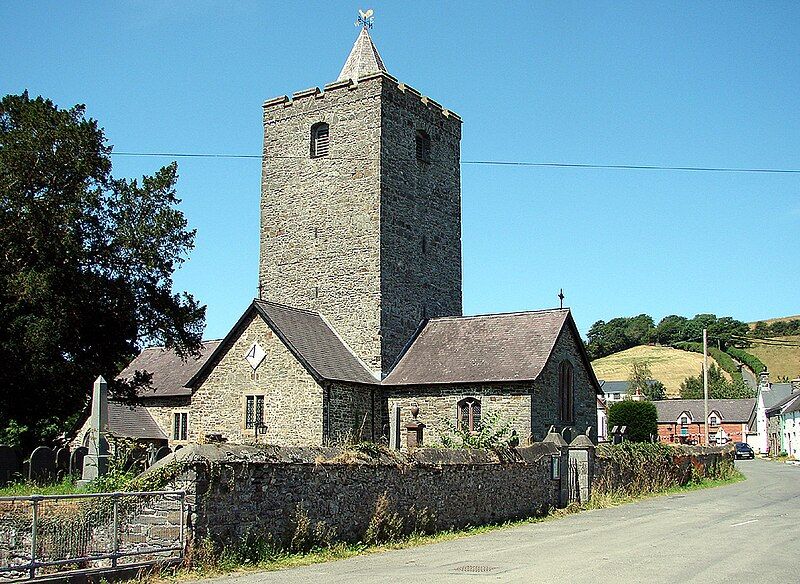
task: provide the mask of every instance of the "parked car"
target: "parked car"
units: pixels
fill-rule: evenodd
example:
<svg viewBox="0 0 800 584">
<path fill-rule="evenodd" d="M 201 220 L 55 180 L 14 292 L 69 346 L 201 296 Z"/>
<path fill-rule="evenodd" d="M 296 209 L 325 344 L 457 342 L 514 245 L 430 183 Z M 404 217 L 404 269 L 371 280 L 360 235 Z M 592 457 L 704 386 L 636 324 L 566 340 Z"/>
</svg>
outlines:
<svg viewBox="0 0 800 584">
<path fill-rule="evenodd" d="M 734 446 L 735 446 L 735 459 L 743 459 L 745 458 L 754 459 L 755 455 L 753 450 L 748 444 L 741 442 L 736 442 Z"/>
</svg>

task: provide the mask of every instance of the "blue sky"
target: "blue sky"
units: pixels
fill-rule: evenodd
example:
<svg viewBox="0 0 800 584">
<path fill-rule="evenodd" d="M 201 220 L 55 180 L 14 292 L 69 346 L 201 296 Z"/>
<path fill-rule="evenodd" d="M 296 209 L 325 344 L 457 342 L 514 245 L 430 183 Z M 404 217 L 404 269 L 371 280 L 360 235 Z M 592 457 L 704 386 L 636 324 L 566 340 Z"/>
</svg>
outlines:
<svg viewBox="0 0 800 584">
<path fill-rule="evenodd" d="M 261 105 L 266 99 L 334 81 L 359 31 L 353 25 L 358 8 L 372 7 L 377 15 L 372 35 L 390 73 L 463 116 L 462 159 L 581 163 L 778 168 L 800 168 L 800 2 L 504 2 L 376 2 L 366 5 L 344 2 L 5 2 L 0 3 L 0 92 L 43 94 L 64 107 L 83 102 L 119 152 L 193 152 L 258 154 L 262 148 Z M 464 313 L 498 312 L 553 307 L 561 287 L 584 333 L 595 320 L 646 312 L 655 317 L 708 311 L 749 320 L 800 313 L 800 174 L 742 174 L 469 166 L 462 167 Z M 208 307 L 207 339 L 223 336 L 257 292 L 259 160 L 179 159 L 181 207 L 197 231 L 196 250 L 175 278 L 177 288 L 189 290 Z M 114 158 L 114 175 L 131 177 L 153 172 L 172 158 Z"/>
</svg>

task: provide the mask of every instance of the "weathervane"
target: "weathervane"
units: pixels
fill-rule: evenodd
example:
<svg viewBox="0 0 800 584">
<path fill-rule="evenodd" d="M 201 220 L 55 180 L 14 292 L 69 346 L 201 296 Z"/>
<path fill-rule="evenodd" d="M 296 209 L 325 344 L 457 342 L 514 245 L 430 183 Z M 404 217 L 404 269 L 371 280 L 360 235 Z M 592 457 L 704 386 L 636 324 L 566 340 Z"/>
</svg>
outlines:
<svg viewBox="0 0 800 584">
<path fill-rule="evenodd" d="M 363 11 L 359 9 L 359 16 L 357 20 L 354 24 L 356 26 L 361 26 L 364 28 L 369 29 L 373 27 L 374 21 L 374 11 L 370 9 Z"/>
<path fill-rule="evenodd" d="M 564 309 L 563 308 L 563 303 L 565 296 L 563 293 L 563 289 L 560 289 L 560 291 L 558 295 L 558 297 L 560 301 L 560 308 Z"/>
</svg>

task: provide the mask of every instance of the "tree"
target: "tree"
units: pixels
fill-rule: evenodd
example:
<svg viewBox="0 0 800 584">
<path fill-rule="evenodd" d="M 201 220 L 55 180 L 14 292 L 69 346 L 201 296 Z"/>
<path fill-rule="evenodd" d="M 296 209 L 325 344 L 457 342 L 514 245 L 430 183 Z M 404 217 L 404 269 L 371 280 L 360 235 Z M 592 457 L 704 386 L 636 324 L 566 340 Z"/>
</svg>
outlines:
<svg viewBox="0 0 800 584">
<path fill-rule="evenodd" d="M 66 430 L 86 404 L 93 379 L 100 374 L 112 380 L 142 345 L 158 342 L 186 357 L 199 351 L 206 310 L 190 295 L 172 293 L 172 275 L 193 247 L 195 231 L 188 230 L 175 193 L 177 168 L 174 163 L 139 181 L 114 178 L 111 174 L 111 149 L 96 121 L 84 117 L 84 105 L 62 110 L 43 97 L 32 99 L 26 93 L 6 96 L 0 101 L 0 354 L 0 441 L 13 434 L 22 446 L 53 438 L 58 432 Z"/>
<path fill-rule="evenodd" d="M 670 315 L 663 318 L 656 327 L 654 333 L 654 338 L 656 342 L 662 345 L 671 345 L 675 343 L 687 340 L 687 331 L 688 319 L 682 316 L 676 315 Z"/>
<path fill-rule="evenodd" d="M 592 360 L 621 351 L 632 347 L 651 342 L 653 337 L 654 327 L 653 319 L 648 315 L 642 314 L 635 317 L 619 317 L 607 322 L 601 320 L 594 323 L 587 334 L 587 350 Z"/>
<path fill-rule="evenodd" d="M 728 381 L 724 376 L 721 368 L 715 363 L 711 363 L 708 373 L 708 377 L 709 399 L 737 399 L 752 398 L 755 394 L 753 390 L 742 381 Z M 701 371 L 697 377 L 688 377 L 680 384 L 680 395 L 682 399 L 700 399 L 704 398 L 704 385 L 703 372 Z"/>
<path fill-rule="evenodd" d="M 659 381 L 653 379 L 651 370 L 647 361 L 643 360 L 634 360 L 631 365 L 630 373 L 628 378 L 629 384 L 628 396 L 632 396 L 638 393 L 644 395 L 649 401 L 662 400 L 666 398 L 666 390 L 664 385 Z"/>
<path fill-rule="evenodd" d="M 657 413 L 655 405 L 649 401 L 642 401 L 624 400 L 612 404 L 608 411 L 608 421 L 609 435 L 614 426 L 627 426 L 627 440 L 634 442 L 651 442 L 658 433 L 657 422 Z"/>
</svg>

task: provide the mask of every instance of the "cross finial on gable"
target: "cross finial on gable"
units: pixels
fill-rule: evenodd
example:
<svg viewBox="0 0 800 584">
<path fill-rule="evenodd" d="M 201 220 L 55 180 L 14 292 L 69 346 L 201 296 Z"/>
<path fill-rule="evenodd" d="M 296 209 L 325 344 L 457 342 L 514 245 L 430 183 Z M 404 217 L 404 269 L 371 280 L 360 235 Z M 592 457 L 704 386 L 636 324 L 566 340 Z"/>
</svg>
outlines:
<svg viewBox="0 0 800 584">
<path fill-rule="evenodd" d="M 563 309 L 563 303 L 565 296 L 563 293 L 563 289 L 560 289 L 560 291 L 558 295 L 558 297 L 560 301 L 560 308 Z"/>
</svg>

